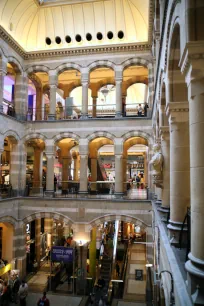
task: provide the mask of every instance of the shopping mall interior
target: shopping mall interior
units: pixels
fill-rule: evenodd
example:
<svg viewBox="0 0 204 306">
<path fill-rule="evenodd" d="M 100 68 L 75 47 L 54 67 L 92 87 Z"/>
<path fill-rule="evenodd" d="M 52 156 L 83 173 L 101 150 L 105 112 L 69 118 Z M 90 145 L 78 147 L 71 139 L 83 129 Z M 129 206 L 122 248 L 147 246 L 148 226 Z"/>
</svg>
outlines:
<svg viewBox="0 0 204 306">
<path fill-rule="evenodd" d="M 14 285 L 25 279 L 29 288 L 27 306 L 37 305 L 35 299 L 44 291 L 48 292 L 52 305 L 153 306 L 174 305 L 179 306 L 204 305 L 204 136 L 204 0 L 0 0 L 0 218 L 0 279 L 9 283 L 12 302 L 17 302 L 18 295 Z"/>
</svg>

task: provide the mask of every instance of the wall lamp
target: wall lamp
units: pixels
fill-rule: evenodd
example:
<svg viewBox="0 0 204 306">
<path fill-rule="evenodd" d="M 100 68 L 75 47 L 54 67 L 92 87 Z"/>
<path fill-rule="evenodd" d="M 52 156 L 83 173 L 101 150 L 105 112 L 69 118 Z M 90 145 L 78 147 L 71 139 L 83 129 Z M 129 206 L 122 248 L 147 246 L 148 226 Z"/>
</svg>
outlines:
<svg viewBox="0 0 204 306">
<path fill-rule="evenodd" d="M 171 272 L 167 270 L 164 270 L 160 272 L 159 275 L 160 280 L 161 278 L 161 274 L 166 272 L 167 273 L 170 275 L 171 279 L 171 284 L 170 299 L 170 304 L 168 305 L 172 306 L 175 305 L 174 290 L 174 282 L 173 277 Z"/>
</svg>

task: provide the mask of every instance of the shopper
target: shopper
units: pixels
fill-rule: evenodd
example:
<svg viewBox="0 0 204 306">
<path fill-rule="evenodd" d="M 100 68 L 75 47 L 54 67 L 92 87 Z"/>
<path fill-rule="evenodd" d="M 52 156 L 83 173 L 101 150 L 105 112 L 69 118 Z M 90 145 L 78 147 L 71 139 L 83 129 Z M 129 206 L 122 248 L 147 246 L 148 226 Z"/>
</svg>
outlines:
<svg viewBox="0 0 204 306">
<path fill-rule="evenodd" d="M 14 303 L 16 303 L 17 305 L 18 301 L 18 293 L 20 286 L 20 280 L 17 274 L 15 274 L 14 277 L 13 292 L 13 299 Z"/>
<path fill-rule="evenodd" d="M 50 306 L 50 304 L 49 300 L 46 296 L 46 292 L 44 292 L 43 295 L 43 297 L 39 299 L 38 304 L 37 302 L 37 306 Z"/>
<path fill-rule="evenodd" d="M 18 294 L 19 296 L 20 302 L 20 306 L 26 306 L 26 300 L 28 293 L 28 286 L 24 280 L 23 280 L 21 285 L 20 286 Z"/>
<path fill-rule="evenodd" d="M 46 259 L 47 263 L 48 263 L 50 255 L 50 250 L 49 246 L 48 246 L 45 251 L 46 257 Z"/>
</svg>

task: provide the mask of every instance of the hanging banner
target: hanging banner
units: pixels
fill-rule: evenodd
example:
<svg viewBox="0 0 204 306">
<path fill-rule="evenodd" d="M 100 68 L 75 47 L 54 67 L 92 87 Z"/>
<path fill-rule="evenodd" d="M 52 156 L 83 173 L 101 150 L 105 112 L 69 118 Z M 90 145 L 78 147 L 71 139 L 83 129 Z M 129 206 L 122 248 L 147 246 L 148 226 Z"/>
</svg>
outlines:
<svg viewBox="0 0 204 306">
<path fill-rule="evenodd" d="M 69 248 L 61 246 L 53 246 L 51 252 L 51 260 L 55 262 L 61 262 L 68 263 L 73 262 L 73 248 Z"/>
</svg>

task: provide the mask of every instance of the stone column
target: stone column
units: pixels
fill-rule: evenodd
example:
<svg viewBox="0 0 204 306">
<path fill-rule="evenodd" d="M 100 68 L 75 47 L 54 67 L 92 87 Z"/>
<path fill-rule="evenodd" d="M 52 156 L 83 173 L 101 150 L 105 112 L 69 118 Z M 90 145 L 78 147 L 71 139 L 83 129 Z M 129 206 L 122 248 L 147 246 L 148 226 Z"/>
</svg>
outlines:
<svg viewBox="0 0 204 306">
<path fill-rule="evenodd" d="M 127 183 L 126 183 L 127 181 L 127 173 L 126 175 L 127 169 L 127 154 L 125 157 L 123 154 L 123 181 L 125 184 L 123 184 L 123 192 L 126 192 L 127 190 Z"/>
<path fill-rule="evenodd" d="M 204 67 L 203 62 L 203 50 L 201 57 L 197 57 L 195 60 L 195 71 L 190 66 L 189 73 L 191 75 L 187 75 L 189 104 L 190 138 L 190 157 L 191 191 L 191 251 L 189 254 L 189 261 L 187 261 L 185 266 L 188 273 L 188 288 L 193 300 L 194 305 L 204 305 L 204 298 L 203 294 L 204 290 L 204 224 L 204 169 L 204 139 L 203 135 L 204 127 L 204 69 L 202 72 L 201 68 Z"/>
<path fill-rule="evenodd" d="M 115 155 L 115 193 L 113 193 L 117 196 L 122 196 L 123 194 L 124 189 L 123 186 L 123 155 L 121 154 L 119 155 Z"/>
<path fill-rule="evenodd" d="M 57 83 L 58 83 L 56 71 L 51 71 L 53 70 L 49 71 L 49 77 L 50 95 L 50 102 L 49 111 L 48 120 L 51 121 L 56 119 L 56 101 Z"/>
<path fill-rule="evenodd" d="M 54 146 L 48 146 L 47 144 L 45 155 L 46 153 L 47 163 L 46 181 L 46 190 L 45 195 L 48 196 L 53 196 L 54 194 L 54 165 L 55 157 Z"/>
<path fill-rule="evenodd" d="M 13 195 L 17 196 L 19 193 L 19 177 L 20 159 L 20 152 L 19 143 L 12 143 L 11 147 L 10 158 L 11 158 L 10 165 L 10 180 L 12 188 Z M 25 173 L 24 174 L 25 176 Z"/>
<path fill-rule="evenodd" d="M 143 153 L 144 157 L 144 183 L 146 187 L 148 184 L 148 166 L 147 153 L 145 152 Z"/>
<path fill-rule="evenodd" d="M 87 184 L 88 184 L 87 177 L 88 160 L 88 155 L 80 154 L 80 189 L 79 193 L 85 194 L 88 193 Z"/>
<path fill-rule="evenodd" d="M 74 164 L 74 173 L 73 177 L 74 175 L 73 179 L 74 181 L 78 181 L 79 179 L 78 172 L 80 167 L 79 164 L 79 157 L 78 152 L 75 154 L 73 154 Z"/>
<path fill-rule="evenodd" d="M 126 96 L 128 95 L 124 94 L 122 96 L 122 116 L 125 117 L 126 117 Z"/>
<path fill-rule="evenodd" d="M 97 157 L 92 157 L 91 160 L 91 177 L 92 181 L 91 188 L 92 191 L 96 191 L 97 189 L 97 184 L 93 182 L 96 182 L 97 180 Z"/>
<path fill-rule="evenodd" d="M 36 219 L 35 222 L 35 246 L 36 260 L 38 263 L 39 265 L 40 263 L 40 241 L 41 225 L 41 219 Z"/>
<path fill-rule="evenodd" d="M 52 238 L 53 226 L 53 219 L 46 218 L 46 217 L 45 215 L 44 224 L 44 232 L 48 234 L 47 239 L 47 247 L 48 245 L 51 249 L 52 245 L 53 237 Z"/>
<path fill-rule="evenodd" d="M 93 229 L 92 227 L 91 237 L 91 241 L 89 245 L 89 262 L 90 260 L 89 269 L 90 276 L 94 279 L 96 275 L 96 245 L 97 233 L 97 229 L 95 226 Z"/>
<path fill-rule="evenodd" d="M 122 78 L 119 78 L 115 80 L 116 86 L 116 112 L 115 117 L 122 117 Z"/>
<path fill-rule="evenodd" d="M 15 231 L 15 236 L 13 240 L 14 242 L 13 249 L 14 253 L 14 257 L 16 261 L 16 263 L 15 265 L 20 272 L 20 277 L 23 278 L 25 277 L 26 273 L 26 244 L 25 225 L 23 222 L 19 222 L 16 224 Z"/>
<path fill-rule="evenodd" d="M 18 180 L 19 178 L 18 186 L 18 190 L 19 190 L 18 194 L 23 196 L 24 194 L 25 196 L 26 178 L 26 173 L 27 155 L 27 145 L 25 143 L 19 142 L 19 167 L 18 172 L 19 170 Z"/>
<path fill-rule="evenodd" d="M 161 142 L 161 147 L 163 158 L 163 179 L 162 198 L 162 206 L 158 208 L 159 211 L 164 214 L 164 221 L 166 221 L 166 215 L 169 211 L 170 203 L 170 144 L 169 131 L 169 127 L 167 126 L 161 126 L 160 128 Z"/>
<path fill-rule="evenodd" d="M 171 243 L 178 243 L 179 235 L 183 221 L 190 203 L 190 161 L 189 152 L 190 154 L 189 145 L 189 109 L 188 102 L 181 102 L 173 103 L 169 102 L 167 106 L 167 115 L 169 116 L 170 132 L 170 218 L 168 227 L 169 231 L 169 236 L 172 238 Z"/>
<path fill-rule="evenodd" d="M 14 95 L 15 103 L 15 110 L 16 118 L 20 120 L 26 120 L 27 109 L 28 103 L 28 81 L 27 74 L 23 73 L 19 73 L 16 75 L 15 84 L 15 91 Z"/>
<path fill-rule="evenodd" d="M 82 110 L 81 119 L 87 119 L 88 117 L 88 87 L 89 85 L 88 80 L 82 82 Z"/>
<path fill-rule="evenodd" d="M 36 120 L 42 120 L 42 112 L 43 106 L 42 108 L 43 100 L 42 102 L 43 98 L 43 91 L 41 86 L 37 86 L 36 89 Z"/>
<path fill-rule="evenodd" d="M 96 118 L 97 114 L 96 116 L 97 111 L 96 113 L 97 103 L 97 96 L 92 96 L 93 105 L 92 112 L 92 118 Z"/>
<path fill-rule="evenodd" d="M 42 194 L 43 190 L 42 189 L 42 175 L 43 157 L 43 153 L 42 149 L 38 147 L 34 147 L 34 157 L 33 174 L 33 187 L 32 192 L 37 193 L 38 193 Z"/>
<path fill-rule="evenodd" d="M 87 178 L 88 162 L 88 140 L 86 139 L 81 138 L 79 144 L 80 163 L 80 189 L 79 193 L 84 193 L 85 195 L 88 191 L 87 186 L 88 182 Z"/>
<path fill-rule="evenodd" d="M 2 56 L 1 54 L 0 65 L 0 112 L 3 112 L 3 98 L 4 82 L 4 76 L 6 75 L 7 71 L 7 63 L 6 58 L 2 57 Z"/>
<path fill-rule="evenodd" d="M 67 154 L 64 153 L 66 152 L 63 152 L 62 157 L 62 190 L 67 190 L 68 188 L 68 182 L 70 174 L 71 159 L 70 151 L 67 150 Z"/>
</svg>

